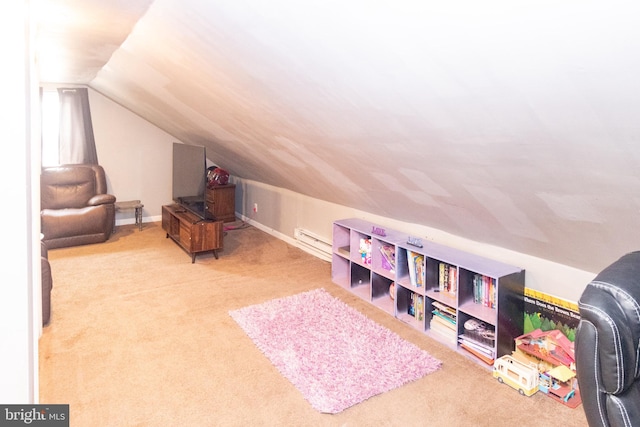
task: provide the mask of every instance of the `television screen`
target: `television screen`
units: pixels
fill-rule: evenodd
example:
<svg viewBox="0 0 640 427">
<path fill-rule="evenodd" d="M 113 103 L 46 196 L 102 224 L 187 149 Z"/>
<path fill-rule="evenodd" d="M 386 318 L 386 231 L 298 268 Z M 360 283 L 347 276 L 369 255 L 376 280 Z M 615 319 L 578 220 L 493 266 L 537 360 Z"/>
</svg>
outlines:
<svg viewBox="0 0 640 427">
<path fill-rule="evenodd" d="M 197 146 L 178 143 L 173 143 L 173 168 L 172 197 L 175 202 L 192 211 L 203 218 L 205 217 L 205 208 L 204 203 L 206 183 L 206 149 L 202 146 Z"/>
</svg>

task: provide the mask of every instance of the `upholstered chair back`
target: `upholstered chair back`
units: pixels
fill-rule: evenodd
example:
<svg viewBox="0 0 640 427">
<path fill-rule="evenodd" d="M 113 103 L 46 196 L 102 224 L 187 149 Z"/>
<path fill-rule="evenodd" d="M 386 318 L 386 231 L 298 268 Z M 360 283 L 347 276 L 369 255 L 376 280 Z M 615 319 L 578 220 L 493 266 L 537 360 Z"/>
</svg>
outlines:
<svg viewBox="0 0 640 427">
<path fill-rule="evenodd" d="M 578 383 L 585 412 L 590 426 L 640 426 L 640 274 L 640 252 L 632 252 L 622 257 L 599 273 L 593 281 L 587 285 L 579 301 L 581 319 L 576 336 L 575 347 Z"/>
<path fill-rule="evenodd" d="M 104 171 L 100 165 L 65 165 L 57 167 L 43 169 L 41 176 L 41 209 L 50 209 L 79 208 L 86 207 L 90 199 L 97 194 L 106 194 L 106 181 Z"/>
</svg>

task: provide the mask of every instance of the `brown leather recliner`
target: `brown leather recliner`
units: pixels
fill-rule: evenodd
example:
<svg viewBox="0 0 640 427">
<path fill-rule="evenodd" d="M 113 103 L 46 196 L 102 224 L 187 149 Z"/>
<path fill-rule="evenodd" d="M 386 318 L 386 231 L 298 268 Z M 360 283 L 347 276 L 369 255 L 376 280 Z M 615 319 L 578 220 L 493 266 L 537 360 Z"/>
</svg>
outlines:
<svg viewBox="0 0 640 427">
<path fill-rule="evenodd" d="M 48 258 L 48 251 L 45 243 L 41 241 L 41 269 L 42 291 L 42 323 L 45 327 L 50 321 L 51 307 L 52 277 L 50 264 Z"/>
<path fill-rule="evenodd" d="M 82 164 L 43 168 L 41 175 L 41 231 L 44 236 L 43 239 L 48 249 L 103 242 L 109 239 L 114 226 L 115 216 L 115 196 L 108 194 L 104 169 L 98 165 Z"/>
</svg>

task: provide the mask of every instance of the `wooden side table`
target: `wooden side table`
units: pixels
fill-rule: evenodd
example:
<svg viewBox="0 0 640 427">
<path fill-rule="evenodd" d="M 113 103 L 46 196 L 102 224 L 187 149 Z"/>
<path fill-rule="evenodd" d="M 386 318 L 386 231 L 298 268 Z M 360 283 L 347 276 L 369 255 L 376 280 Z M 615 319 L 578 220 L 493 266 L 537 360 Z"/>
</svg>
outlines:
<svg viewBox="0 0 640 427">
<path fill-rule="evenodd" d="M 142 210 L 144 206 L 140 200 L 133 200 L 129 201 L 115 202 L 115 211 L 118 212 L 135 209 L 135 224 L 138 225 L 139 230 L 142 230 Z M 114 232 L 115 230 L 115 222 L 114 224 Z"/>
</svg>

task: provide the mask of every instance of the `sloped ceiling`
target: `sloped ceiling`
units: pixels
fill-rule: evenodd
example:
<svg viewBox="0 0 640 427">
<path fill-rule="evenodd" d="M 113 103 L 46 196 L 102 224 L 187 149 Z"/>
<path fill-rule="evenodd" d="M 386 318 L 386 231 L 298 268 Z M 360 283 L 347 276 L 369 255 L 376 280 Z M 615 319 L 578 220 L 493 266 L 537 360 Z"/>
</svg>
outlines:
<svg viewBox="0 0 640 427">
<path fill-rule="evenodd" d="M 38 62 L 43 81 L 87 84 L 183 141 L 206 146 L 209 158 L 235 175 L 384 216 L 433 227 L 458 235 L 594 272 L 631 250 L 640 249 L 640 27 L 636 23 L 640 8 L 630 1 L 511 1 L 360 0 L 340 1 L 240 0 L 36 0 L 33 8 L 39 20 Z"/>
</svg>

